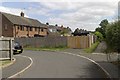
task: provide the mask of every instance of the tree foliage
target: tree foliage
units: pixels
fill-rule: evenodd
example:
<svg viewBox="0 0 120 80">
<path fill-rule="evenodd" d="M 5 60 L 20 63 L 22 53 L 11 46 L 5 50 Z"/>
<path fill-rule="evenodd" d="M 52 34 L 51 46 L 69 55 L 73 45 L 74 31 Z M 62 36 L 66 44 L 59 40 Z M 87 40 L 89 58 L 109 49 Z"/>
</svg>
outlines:
<svg viewBox="0 0 120 80">
<path fill-rule="evenodd" d="M 105 39 L 106 35 L 105 34 L 106 28 L 109 23 L 107 19 L 105 19 L 101 21 L 99 25 L 102 26 L 97 28 L 96 27 L 96 31 L 99 31 L 101 34 L 102 32 L 102 34 Z"/>
<path fill-rule="evenodd" d="M 75 35 L 73 36 L 77 36 L 79 33 L 79 28 L 78 28 L 76 29 L 75 30 L 73 34 Z"/>
<path fill-rule="evenodd" d="M 106 29 L 106 40 L 109 48 L 113 50 L 118 52 L 119 54 L 120 52 L 120 21 L 116 21 L 116 22 L 109 24 Z"/>
<path fill-rule="evenodd" d="M 90 33 L 86 30 L 77 28 L 78 29 L 74 29 L 76 30 L 72 33 L 74 36 L 82 36 L 82 35 L 86 36 L 88 36 L 86 35 Z"/>
<path fill-rule="evenodd" d="M 106 27 L 108 23 L 108 21 L 109 20 L 105 19 L 104 20 L 103 19 L 99 25 L 101 26 L 101 28 L 105 30 Z"/>
<path fill-rule="evenodd" d="M 103 39 L 103 35 L 98 31 L 96 31 L 95 34 L 97 36 L 97 40 L 100 41 L 104 40 Z"/>
</svg>

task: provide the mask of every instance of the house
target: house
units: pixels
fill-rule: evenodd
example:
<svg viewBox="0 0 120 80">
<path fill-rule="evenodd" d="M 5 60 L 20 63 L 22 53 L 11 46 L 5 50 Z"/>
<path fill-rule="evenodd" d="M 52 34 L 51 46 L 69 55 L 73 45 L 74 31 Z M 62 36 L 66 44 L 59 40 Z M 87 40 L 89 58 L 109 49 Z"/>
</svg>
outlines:
<svg viewBox="0 0 120 80">
<path fill-rule="evenodd" d="M 47 35 L 47 26 L 44 24 L 43 24 L 40 22 L 38 20 L 24 17 L 24 13 L 22 12 L 21 11 L 20 16 L 18 16 L 6 13 L 0 12 L 1 17 L 0 15 L 1 18 L 2 16 L 2 22 L 0 24 L 2 24 L 0 27 L 0 28 L 2 31 L 0 34 L 0 36 L 9 37 L 34 37 L 34 35 L 38 35 L 45 36 Z"/>
<path fill-rule="evenodd" d="M 58 28 L 58 30 L 61 34 L 63 36 L 72 36 L 72 30 L 68 27 L 62 27 Z"/>
<path fill-rule="evenodd" d="M 58 26 L 57 23 L 54 27 L 54 25 L 47 25 L 48 27 L 48 35 L 52 35 L 56 36 L 54 35 L 59 36 L 71 36 L 72 31 L 69 27 L 65 28 L 67 27 L 63 27 L 63 24 L 62 26 Z"/>
<path fill-rule="evenodd" d="M 57 26 L 51 25 L 49 25 L 48 28 L 50 32 L 55 33 L 57 32 Z"/>
<path fill-rule="evenodd" d="M 60 36 L 60 34 L 57 30 L 58 26 L 51 25 L 47 25 L 48 29 L 48 36 Z"/>
</svg>

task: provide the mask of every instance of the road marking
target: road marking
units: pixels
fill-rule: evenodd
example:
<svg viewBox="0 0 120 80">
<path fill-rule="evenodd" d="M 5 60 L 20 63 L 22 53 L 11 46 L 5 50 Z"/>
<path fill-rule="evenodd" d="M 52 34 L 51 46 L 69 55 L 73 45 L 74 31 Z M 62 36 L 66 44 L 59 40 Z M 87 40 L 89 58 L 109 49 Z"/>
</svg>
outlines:
<svg viewBox="0 0 120 80">
<path fill-rule="evenodd" d="M 105 55 L 107 54 L 99 53 L 93 53 L 91 54 L 100 55 Z"/>
<path fill-rule="evenodd" d="M 92 62 L 102 69 L 108 77 L 109 78 L 111 79 L 111 77 L 109 73 L 99 64 L 93 60 L 87 57 L 77 54 L 67 52 L 63 52 L 63 53 L 75 56 L 81 57 L 86 59 Z"/>
<path fill-rule="evenodd" d="M 13 78 L 18 75 L 22 73 L 26 70 L 32 66 L 33 62 L 32 58 L 28 57 L 29 56 L 18 55 L 16 56 L 20 56 L 25 57 L 30 59 L 31 63 L 25 68 L 19 72 L 7 78 Z"/>
</svg>

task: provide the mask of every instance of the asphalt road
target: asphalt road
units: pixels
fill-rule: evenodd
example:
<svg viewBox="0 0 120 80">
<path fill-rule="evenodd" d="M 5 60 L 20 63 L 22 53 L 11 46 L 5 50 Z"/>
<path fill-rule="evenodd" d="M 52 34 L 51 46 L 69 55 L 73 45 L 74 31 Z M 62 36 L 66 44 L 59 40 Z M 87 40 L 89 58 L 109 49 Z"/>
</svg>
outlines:
<svg viewBox="0 0 120 80">
<path fill-rule="evenodd" d="M 58 52 L 54 52 L 40 51 L 23 51 L 25 52 L 21 54 L 27 56 L 28 56 L 32 58 L 33 59 L 33 63 L 31 67 L 24 72 L 19 75 L 18 75 L 14 78 L 106 78 L 106 76 L 104 72 L 96 65 L 90 61 L 84 58 L 71 55 Z"/>
<path fill-rule="evenodd" d="M 6 66 L 3 70 L 2 68 L 2 78 L 7 78 L 11 76 L 12 76 L 18 72 L 22 70 L 30 64 L 31 62 L 29 59 L 21 56 L 16 55 L 15 57 L 16 61 L 11 65 L 7 67 Z"/>
</svg>

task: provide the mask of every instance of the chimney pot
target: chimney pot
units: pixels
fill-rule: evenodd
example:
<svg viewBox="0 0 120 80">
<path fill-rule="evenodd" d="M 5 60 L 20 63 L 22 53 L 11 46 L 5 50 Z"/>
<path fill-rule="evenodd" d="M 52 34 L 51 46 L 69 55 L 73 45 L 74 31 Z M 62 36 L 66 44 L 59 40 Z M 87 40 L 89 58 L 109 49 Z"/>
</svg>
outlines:
<svg viewBox="0 0 120 80">
<path fill-rule="evenodd" d="M 22 12 L 21 11 L 20 16 L 24 17 L 24 13 Z"/>
</svg>

